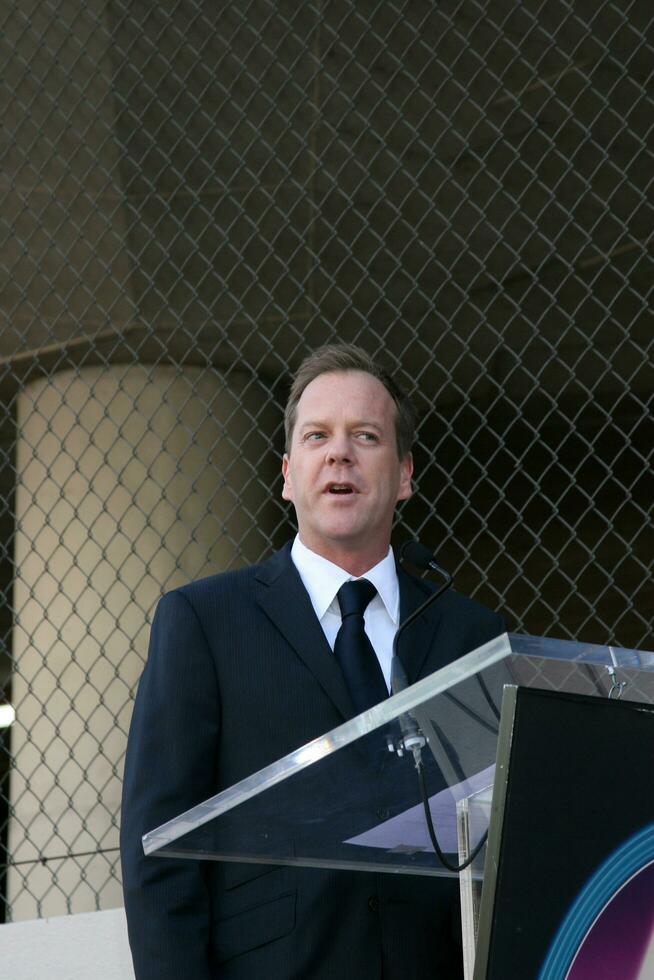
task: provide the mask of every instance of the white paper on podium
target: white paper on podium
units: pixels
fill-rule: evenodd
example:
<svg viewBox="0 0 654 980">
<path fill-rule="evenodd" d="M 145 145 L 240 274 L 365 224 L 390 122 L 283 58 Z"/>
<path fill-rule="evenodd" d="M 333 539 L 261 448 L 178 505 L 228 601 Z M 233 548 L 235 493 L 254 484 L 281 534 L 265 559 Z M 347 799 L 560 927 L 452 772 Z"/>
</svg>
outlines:
<svg viewBox="0 0 654 980">
<path fill-rule="evenodd" d="M 345 843 L 407 853 L 432 849 L 422 803 L 407 810 L 346 841 Z M 457 802 L 493 785 L 495 769 L 493 765 L 461 782 L 447 788 L 429 798 L 431 814 L 439 845 L 445 853 L 458 853 L 456 810 Z M 486 829 L 486 823 L 472 819 L 470 829 L 471 847 L 475 846 Z"/>
</svg>

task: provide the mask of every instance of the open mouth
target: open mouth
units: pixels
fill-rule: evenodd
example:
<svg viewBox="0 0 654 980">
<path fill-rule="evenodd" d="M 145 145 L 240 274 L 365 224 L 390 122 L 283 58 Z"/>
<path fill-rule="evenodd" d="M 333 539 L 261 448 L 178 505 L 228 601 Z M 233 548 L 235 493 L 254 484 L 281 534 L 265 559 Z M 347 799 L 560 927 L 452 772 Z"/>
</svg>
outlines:
<svg viewBox="0 0 654 980">
<path fill-rule="evenodd" d="M 354 489 L 351 485 L 345 484 L 332 484 L 327 488 L 327 492 L 334 495 L 351 495 L 355 493 Z"/>
</svg>

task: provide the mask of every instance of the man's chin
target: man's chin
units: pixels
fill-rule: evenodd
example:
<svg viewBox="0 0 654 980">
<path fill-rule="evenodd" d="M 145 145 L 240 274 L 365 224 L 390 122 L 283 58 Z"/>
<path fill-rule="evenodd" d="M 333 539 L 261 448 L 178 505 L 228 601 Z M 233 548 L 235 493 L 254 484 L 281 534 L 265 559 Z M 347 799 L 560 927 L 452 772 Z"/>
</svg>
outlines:
<svg viewBox="0 0 654 980">
<path fill-rule="evenodd" d="M 329 522 L 321 529 L 321 533 L 324 538 L 335 543 L 340 542 L 344 544 L 349 542 L 354 545 L 365 540 L 366 534 L 366 530 L 358 522 L 341 520 Z"/>
</svg>

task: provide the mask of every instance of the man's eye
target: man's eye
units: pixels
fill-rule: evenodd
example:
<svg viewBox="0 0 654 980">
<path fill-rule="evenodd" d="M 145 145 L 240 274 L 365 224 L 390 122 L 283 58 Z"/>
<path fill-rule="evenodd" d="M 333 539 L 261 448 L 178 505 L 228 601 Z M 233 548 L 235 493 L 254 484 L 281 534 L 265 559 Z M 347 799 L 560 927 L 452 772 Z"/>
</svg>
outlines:
<svg viewBox="0 0 654 980">
<path fill-rule="evenodd" d="M 307 432 L 304 437 L 305 441 L 315 441 L 324 437 L 324 432 L 320 431 Z"/>
<path fill-rule="evenodd" d="M 359 438 L 363 441 L 377 441 L 377 436 L 375 433 L 367 431 L 363 431 L 358 434 Z"/>
</svg>

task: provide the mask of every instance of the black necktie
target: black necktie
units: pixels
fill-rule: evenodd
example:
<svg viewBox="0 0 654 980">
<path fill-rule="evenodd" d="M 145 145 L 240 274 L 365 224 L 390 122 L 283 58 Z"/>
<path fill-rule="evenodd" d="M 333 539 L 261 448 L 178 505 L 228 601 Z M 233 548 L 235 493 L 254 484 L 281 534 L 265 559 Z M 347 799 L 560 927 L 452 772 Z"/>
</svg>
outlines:
<svg viewBox="0 0 654 980">
<path fill-rule="evenodd" d="M 364 613 L 367 606 L 377 592 L 373 584 L 365 579 L 346 582 L 339 590 L 337 595 L 342 617 L 342 623 L 336 638 L 334 652 L 343 672 L 357 714 L 384 700 L 389 695 L 379 662 L 364 628 Z"/>
</svg>

